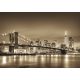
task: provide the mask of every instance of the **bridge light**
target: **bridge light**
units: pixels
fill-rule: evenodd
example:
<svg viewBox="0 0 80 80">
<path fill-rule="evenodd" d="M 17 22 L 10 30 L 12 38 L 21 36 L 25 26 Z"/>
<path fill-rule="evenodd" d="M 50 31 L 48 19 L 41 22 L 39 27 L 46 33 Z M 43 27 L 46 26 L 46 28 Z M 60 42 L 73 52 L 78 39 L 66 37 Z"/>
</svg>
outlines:
<svg viewBox="0 0 80 80">
<path fill-rule="evenodd" d="M 6 34 L 8 33 L 4 33 L 4 36 L 8 35 Z"/>
<path fill-rule="evenodd" d="M 7 47 L 5 47 L 3 52 L 7 52 L 8 53 L 9 52 L 9 48 Z"/>
<path fill-rule="evenodd" d="M 58 56 L 59 55 L 55 55 L 56 59 Z"/>
<path fill-rule="evenodd" d="M 4 34 L 1 35 L 4 36 Z"/>
<path fill-rule="evenodd" d="M 14 33 L 16 31 L 14 30 L 11 32 Z"/>
<path fill-rule="evenodd" d="M 22 41 L 27 41 L 25 39 Z"/>
<path fill-rule="evenodd" d="M 7 34 L 8 33 L 4 33 L 3 35 L 2 33 L 2 36 L 6 36 Z"/>
<path fill-rule="evenodd" d="M 5 44 L 7 42 L 4 41 L 1 43 Z"/>
</svg>

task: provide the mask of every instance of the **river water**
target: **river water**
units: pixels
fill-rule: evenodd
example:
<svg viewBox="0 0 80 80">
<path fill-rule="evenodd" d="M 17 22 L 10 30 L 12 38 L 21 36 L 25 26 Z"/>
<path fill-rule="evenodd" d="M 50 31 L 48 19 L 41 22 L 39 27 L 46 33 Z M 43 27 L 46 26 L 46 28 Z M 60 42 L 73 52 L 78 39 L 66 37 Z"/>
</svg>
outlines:
<svg viewBox="0 0 80 80">
<path fill-rule="evenodd" d="M 80 68 L 80 54 L 70 54 L 66 55 L 20 55 L 22 56 L 18 55 L 6 56 L 0 56 L 0 67 L 3 68 L 5 67 L 10 68 Z"/>
</svg>

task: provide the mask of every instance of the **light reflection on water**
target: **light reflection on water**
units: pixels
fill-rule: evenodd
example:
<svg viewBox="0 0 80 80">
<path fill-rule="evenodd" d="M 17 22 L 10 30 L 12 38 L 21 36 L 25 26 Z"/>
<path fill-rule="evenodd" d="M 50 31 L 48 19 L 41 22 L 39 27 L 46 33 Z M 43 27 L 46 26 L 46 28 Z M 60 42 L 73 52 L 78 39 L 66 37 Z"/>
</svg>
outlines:
<svg viewBox="0 0 80 80">
<path fill-rule="evenodd" d="M 0 67 L 46 67 L 44 68 L 49 67 L 55 67 L 56 68 L 57 67 L 62 68 L 66 67 L 64 68 L 73 67 L 80 67 L 80 55 L 25 55 L 21 56 L 15 55 L 13 56 L 0 56 Z"/>
<path fill-rule="evenodd" d="M 6 58 L 8 57 L 4 56 L 3 56 L 2 60 L 2 64 L 6 64 L 7 62 Z"/>
<path fill-rule="evenodd" d="M 13 59 L 15 63 L 16 60 L 16 56 L 14 54 Z"/>
<path fill-rule="evenodd" d="M 64 58 L 65 56 L 64 63 L 65 64 L 64 67 L 69 67 L 69 55 L 65 55 Z"/>
</svg>

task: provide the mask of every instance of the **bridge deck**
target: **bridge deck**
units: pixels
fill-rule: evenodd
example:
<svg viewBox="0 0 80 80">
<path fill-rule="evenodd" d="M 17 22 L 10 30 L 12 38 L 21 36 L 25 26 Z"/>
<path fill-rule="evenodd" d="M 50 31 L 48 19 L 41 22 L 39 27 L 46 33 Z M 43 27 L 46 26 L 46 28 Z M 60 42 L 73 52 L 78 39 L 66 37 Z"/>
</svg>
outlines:
<svg viewBox="0 0 80 80">
<path fill-rule="evenodd" d="M 54 49 L 60 50 L 62 49 L 56 48 L 48 47 L 42 46 L 30 45 L 22 44 L 18 44 L 18 46 L 23 47 L 37 47 L 41 48 Z M 0 46 L 11 46 L 11 44 L 7 43 L 6 44 L 0 43 Z M 15 46 L 14 44 L 13 46 Z"/>
</svg>

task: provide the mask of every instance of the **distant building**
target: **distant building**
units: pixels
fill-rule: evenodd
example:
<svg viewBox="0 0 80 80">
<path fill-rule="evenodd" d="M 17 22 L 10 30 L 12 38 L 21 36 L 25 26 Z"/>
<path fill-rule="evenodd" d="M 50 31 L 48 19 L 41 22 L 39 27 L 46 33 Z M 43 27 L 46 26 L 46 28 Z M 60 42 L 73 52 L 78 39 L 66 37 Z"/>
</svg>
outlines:
<svg viewBox="0 0 80 80">
<path fill-rule="evenodd" d="M 65 44 L 61 44 L 60 47 L 62 49 L 66 49 L 66 45 Z"/>
<path fill-rule="evenodd" d="M 73 48 L 74 47 L 73 44 L 74 46 L 74 41 L 72 37 L 69 37 L 69 48 Z"/>
<path fill-rule="evenodd" d="M 48 44 L 48 40 L 44 40 L 44 45 L 46 48 Z"/>
<path fill-rule="evenodd" d="M 51 45 L 52 48 L 55 48 L 56 47 L 56 43 L 54 41 Z"/>
<path fill-rule="evenodd" d="M 36 40 L 35 43 L 36 46 L 41 46 L 41 41 L 40 40 Z"/>
<path fill-rule="evenodd" d="M 33 47 L 34 43 L 33 41 L 32 41 L 30 41 L 30 45 L 32 45 Z"/>
<path fill-rule="evenodd" d="M 68 33 L 69 32 L 65 31 L 64 40 L 64 44 L 67 46 L 65 47 L 69 47 L 69 44 Z"/>
<path fill-rule="evenodd" d="M 51 47 L 51 44 L 49 43 L 47 43 L 47 47 Z"/>
</svg>

